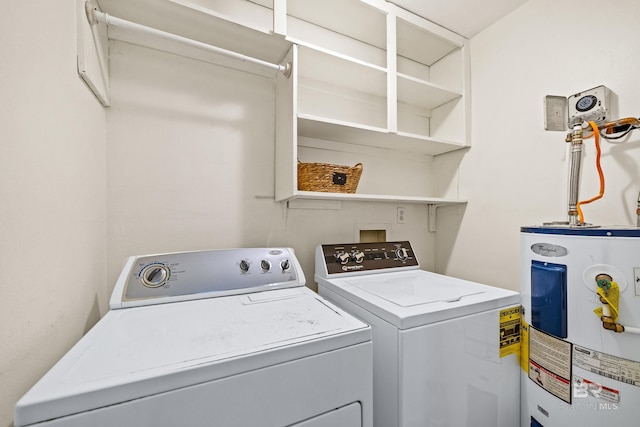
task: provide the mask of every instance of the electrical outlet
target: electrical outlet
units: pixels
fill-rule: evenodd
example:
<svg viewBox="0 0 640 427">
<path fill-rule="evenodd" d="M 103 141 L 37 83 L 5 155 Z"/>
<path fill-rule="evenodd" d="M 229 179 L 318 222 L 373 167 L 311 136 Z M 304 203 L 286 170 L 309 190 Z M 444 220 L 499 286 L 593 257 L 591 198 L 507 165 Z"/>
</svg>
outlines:
<svg viewBox="0 0 640 427">
<path fill-rule="evenodd" d="M 398 207 L 397 210 L 397 223 L 400 224 L 404 224 L 406 219 L 406 212 L 405 208 L 401 207 Z"/>
</svg>

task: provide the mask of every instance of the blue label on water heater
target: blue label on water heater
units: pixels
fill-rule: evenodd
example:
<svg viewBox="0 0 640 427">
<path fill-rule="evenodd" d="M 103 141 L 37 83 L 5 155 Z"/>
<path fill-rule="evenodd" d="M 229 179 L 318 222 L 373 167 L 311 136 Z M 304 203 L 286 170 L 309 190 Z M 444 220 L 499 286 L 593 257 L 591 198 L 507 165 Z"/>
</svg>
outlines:
<svg viewBox="0 0 640 427">
<path fill-rule="evenodd" d="M 533 260 L 531 267 L 531 321 L 533 326 L 538 329 L 560 338 L 567 338 L 567 265 L 555 264 Z"/>
</svg>

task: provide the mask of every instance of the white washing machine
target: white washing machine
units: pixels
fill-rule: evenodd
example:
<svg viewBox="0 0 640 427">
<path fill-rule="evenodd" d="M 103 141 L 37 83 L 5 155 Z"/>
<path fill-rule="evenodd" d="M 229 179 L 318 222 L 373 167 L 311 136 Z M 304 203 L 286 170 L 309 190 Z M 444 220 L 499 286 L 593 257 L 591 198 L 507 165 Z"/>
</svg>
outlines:
<svg viewBox="0 0 640 427">
<path fill-rule="evenodd" d="M 15 426 L 145 426 L 162 427 L 215 425 L 222 427 L 277 426 L 320 427 L 372 427 L 372 349 L 370 328 L 305 287 L 304 275 L 292 250 L 287 248 L 253 248 L 152 255 L 129 258 L 111 297 L 111 309 L 15 406 Z"/>
<path fill-rule="evenodd" d="M 449 426 L 513 427 L 518 425 L 520 410 L 519 392 L 520 382 L 518 350 L 520 295 L 515 292 L 436 274 L 421 270 L 409 242 L 397 242 L 320 245 L 316 251 L 316 278 L 320 294 L 371 325 L 373 333 L 374 395 L 374 425 L 378 427 Z"/>
</svg>

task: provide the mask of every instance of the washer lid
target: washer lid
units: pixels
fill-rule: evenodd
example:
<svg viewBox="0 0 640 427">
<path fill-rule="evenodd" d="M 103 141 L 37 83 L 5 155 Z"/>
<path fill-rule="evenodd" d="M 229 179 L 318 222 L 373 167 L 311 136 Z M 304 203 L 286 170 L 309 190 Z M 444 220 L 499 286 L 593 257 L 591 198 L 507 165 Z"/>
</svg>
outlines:
<svg viewBox="0 0 640 427">
<path fill-rule="evenodd" d="M 327 302 L 307 288 L 293 288 L 258 293 L 114 310 L 109 311 L 15 406 L 15 426 L 36 423 L 160 393 L 322 353 L 371 340 L 371 332 L 368 326 Z"/>
<path fill-rule="evenodd" d="M 382 298 L 401 307 L 410 307 L 425 304 L 440 302 L 456 302 L 465 297 L 486 292 L 469 282 L 454 280 L 446 277 L 442 280 L 432 281 L 425 286 L 425 278 L 421 275 L 412 275 L 399 282 L 397 278 L 383 275 L 371 277 L 367 280 L 344 280 L 365 291 Z"/>
<path fill-rule="evenodd" d="M 420 270 L 366 275 L 335 279 L 325 279 L 315 276 L 320 285 L 335 293 L 339 297 L 353 302 L 379 317 L 401 329 L 407 329 L 510 305 L 520 305 L 520 295 L 516 292 Z"/>
</svg>

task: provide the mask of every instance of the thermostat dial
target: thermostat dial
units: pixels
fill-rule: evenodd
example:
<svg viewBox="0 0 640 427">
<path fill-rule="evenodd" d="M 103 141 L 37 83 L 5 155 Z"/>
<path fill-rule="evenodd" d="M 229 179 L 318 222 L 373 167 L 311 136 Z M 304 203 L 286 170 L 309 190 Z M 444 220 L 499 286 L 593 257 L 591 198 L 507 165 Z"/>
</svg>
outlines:
<svg viewBox="0 0 640 427">
<path fill-rule="evenodd" d="M 584 112 L 590 110 L 596 106 L 598 101 L 597 97 L 593 95 L 586 95 L 579 99 L 576 104 L 576 110 L 580 112 Z"/>
</svg>

